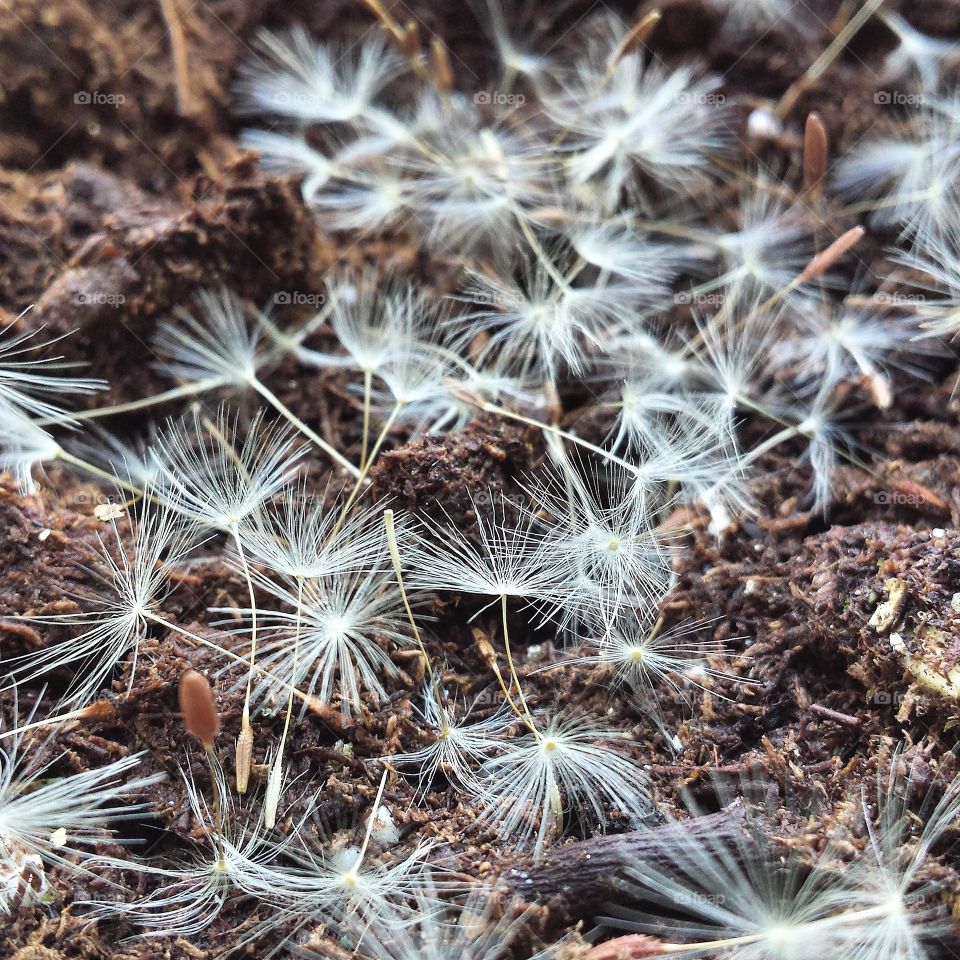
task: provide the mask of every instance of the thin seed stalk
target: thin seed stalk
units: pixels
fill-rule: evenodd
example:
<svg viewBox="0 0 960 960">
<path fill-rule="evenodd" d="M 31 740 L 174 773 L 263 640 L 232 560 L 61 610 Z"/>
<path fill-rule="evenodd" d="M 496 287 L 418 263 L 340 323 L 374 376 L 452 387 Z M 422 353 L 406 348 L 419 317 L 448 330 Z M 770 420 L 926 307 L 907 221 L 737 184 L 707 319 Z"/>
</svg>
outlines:
<svg viewBox="0 0 960 960">
<path fill-rule="evenodd" d="M 372 383 L 372 370 L 368 369 L 364 369 L 364 387 L 362 421 L 362 432 L 360 462 L 360 470 L 362 471 L 366 468 L 369 436 L 370 406 Z"/>
<path fill-rule="evenodd" d="M 273 392 L 257 379 L 253 379 L 250 384 L 254 389 L 300 432 L 303 434 L 344 469 L 355 477 L 360 478 L 360 470 L 290 410 Z"/>
<path fill-rule="evenodd" d="M 353 489 L 345 502 L 336 526 L 334 530 L 334 536 L 338 533 L 342 527 L 350 510 L 367 481 L 367 474 L 375 461 L 381 447 L 401 410 L 404 405 L 403 401 L 397 401 L 380 432 L 370 452 L 369 456 L 358 473 Z"/>
<path fill-rule="evenodd" d="M 265 823 L 268 828 L 272 828 L 276 822 L 277 809 L 283 774 L 283 754 L 292 716 L 294 686 L 292 684 L 289 693 L 284 726 L 276 757 L 270 772 L 268 787 L 265 800 Z M 295 622 L 295 632 L 293 678 L 295 678 L 298 666 L 302 616 L 302 602 L 304 583 L 304 577 L 297 577 L 297 600 Z"/>
<path fill-rule="evenodd" d="M 507 612 L 507 594 L 501 594 L 500 600 L 502 625 L 505 651 L 509 667 L 512 682 L 516 689 L 523 712 L 521 718 L 532 732 L 539 738 L 543 738 L 537 728 L 530 711 L 517 673 L 510 645 Z"/>
<path fill-rule="evenodd" d="M 258 625 L 255 592 L 249 567 L 238 529 L 235 525 L 232 531 L 248 589 L 251 608 L 251 645 L 241 728 L 236 747 L 236 784 L 238 793 L 243 794 L 247 791 L 252 763 L 253 731 L 250 722 L 250 705 L 252 681 L 256 658 Z"/>
</svg>

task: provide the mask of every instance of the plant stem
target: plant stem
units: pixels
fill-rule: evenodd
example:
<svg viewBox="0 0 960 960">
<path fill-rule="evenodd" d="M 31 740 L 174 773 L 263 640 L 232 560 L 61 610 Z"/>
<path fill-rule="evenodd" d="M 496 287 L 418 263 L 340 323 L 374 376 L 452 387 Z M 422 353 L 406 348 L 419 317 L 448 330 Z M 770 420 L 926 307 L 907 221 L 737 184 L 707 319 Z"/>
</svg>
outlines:
<svg viewBox="0 0 960 960">
<path fill-rule="evenodd" d="M 210 835 L 218 860 L 222 858 L 224 853 L 223 846 L 223 836 L 225 828 L 223 806 L 223 799 L 221 795 L 219 767 L 212 743 L 204 744 L 206 757 L 210 771 L 211 779 L 211 791 L 215 828 Z"/>
<path fill-rule="evenodd" d="M 251 379 L 251 386 L 297 429 L 315 444 L 344 469 L 355 477 L 360 478 L 360 471 L 338 451 L 292 412 L 273 392 L 257 379 Z"/>
<path fill-rule="evenodd" d="M 369 369 L 364 369 L 364 389 L 362 423 L 362 433 L 360 463 L 361 472 L 365 469 L 367 458 L 367 453 L 369 434 L 370 404 L 372 381 L 372 371 Z"/>
<path fill-rule="evenodd" d="M 479 397 L 464 392 L 462 399 L 474 406 L 484 411 L 511 419 L 553 434 L 569 441 L 597 455 L 618 465 L 636 477 L 642 475 L 637 467 L 615 454 L 600 447 L 557 426 L 543 422 L 489 402 Z"/>
<path fill-rule="evenodd" d="M 241 725 L 241 732 L 237 739 L 236 764 L 237 793 L 244 794 L 247 789 L 252 761 L 253 732 L 250 723 L 250 705 L 252 681 L 256 657 L 258 623 L 255 593 L 252 578 L 240 535 L 238 526 L 234 525 L 231 531 L 235 542 L 248 589 L 251 608 L 251 645 L 244 703 Z"/>
<path fill-rule="evenodd" d="M 403 405 L 402 401 L 397 401 L 388 417 L 375 442 L 366 461 L 357 475 L 357 479 L 351 492 L 344 504 L 337 525 L 334 530 L 334 536 L 341 529 L 349 511 L 367 481 L 367 475 L 375 460 L 379 451 Z"/>
<path fill-rule="evenodd" d="M 386 768 L 382 775 L 376 796 L 371 811 L 364 837 L 363 843 L 350 873 L 355 876 L 364 858 L 371 838 L 376 815 L 380 805 L 386 782 L 388 771 Z"/>
<path fill-rule="evenodd" d="M 268 829 L 275 825 L 283 774 L 283 753 L 291 722 L 293 702 L 293 685 L 289 692 L 284 726 L 276 757 L 270 772 L 264 810 L 265 822 Z M 296 678 L 299 661 L 299 655 L 304 577 L 297 577 L 297 602 L 296 609 L 293 678 Z"/>
<path fill-rule="evenodd" d="M 127 491 L 139 497 L 143 496 L 144 491 L 135 485 L 121 480 L 113 474 L 71 454 L 60 447 L 55 459 L 77 468 L 99 479 L 106 481 Z"/>
<path fill-rule="evenodd" d="M 171 401 L 204 393 L 225 385 L 226 381 L 221 378 L 208 379 L 179 385 L 164 392 L 124 403 L 71 414 L 60 417 L 51 417 L 36 421 L 38 425 L 44 426 L 75 421 L 86 421 L 124 413 L 137 411 Z"/>
<path fill-rule="evenodd" d="M 541 736 L 535 724 L 524 694 L 516 669 L 510 645 L 507 615 L 507 594 L 501 594 L 500 600 L 502 625 L 505 651 L 508 662 L 512 683 L 516 688 L 519 700 L 525 716 L 521 716 L 528 727 L 537 737 Z"/>
</svg>

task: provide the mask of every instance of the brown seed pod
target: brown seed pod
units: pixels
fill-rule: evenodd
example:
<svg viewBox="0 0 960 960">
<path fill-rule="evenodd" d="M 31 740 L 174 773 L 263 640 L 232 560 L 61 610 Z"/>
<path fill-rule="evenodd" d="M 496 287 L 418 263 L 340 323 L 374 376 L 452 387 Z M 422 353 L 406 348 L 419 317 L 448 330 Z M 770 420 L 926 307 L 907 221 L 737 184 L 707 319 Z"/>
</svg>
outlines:
<svg viewBox="0 0 960 960">
<path fill-rule="evenodd" d="M 194 736 L 207 748 L 211 747 L 220 727 L 219 718 L 212 689 L 206 677 L 197 671 L 188 669 L 181 678 L 179 688 L 179 703 L 187 731 Z"/>
<path fill-rule="evenodd" d="M 593 947 L 585 956 L 585 960 L 639 960 L 663 956 L 667 945 L 646 935 L 632 934 L 619 937 Z"/>
<path fill-rule="evenodd" d="M 811 112 L 806 119 L 803 159 L 803 171 L 805 186 L 811 191 L 818 188 L 826 173 L 829 159 L 829 146 L 828 135 L 820 116 L 815 112 Z"/>
<path fill-rule="evenodd" d="M 442 40 L 436 36 L 431 38 L 430 46 L 431 56 L 431 69 L 435 88 L 442 93 L 448 92 L 453 88 L 455 79 L 448 51 Z"/>
<path fill-rule="evenodd" d="M 644 46 L 662 19 L 661 10 L 655 9 L 637 19 L 610 58 L 609 68 L 615 68 L 623 58 Z"/>
<path fill-rule="evenodd" d="M 811 259 L 798 278 L 799 282 L 804 283 L 816 278 L 822 274 L 855 245 L 864 235 L 865 231 L 863 227 L 857 226 L 848 230 L 821 252 Z"/>
<path fill-rule="evenodd" d="M 252 765 L 253 737 L 253 732 L 246 715 L 243 720 L 241 731 L 236 742 L 236 785 L 238 794 L 243 794 L 247 792 Z"/>
</svg>

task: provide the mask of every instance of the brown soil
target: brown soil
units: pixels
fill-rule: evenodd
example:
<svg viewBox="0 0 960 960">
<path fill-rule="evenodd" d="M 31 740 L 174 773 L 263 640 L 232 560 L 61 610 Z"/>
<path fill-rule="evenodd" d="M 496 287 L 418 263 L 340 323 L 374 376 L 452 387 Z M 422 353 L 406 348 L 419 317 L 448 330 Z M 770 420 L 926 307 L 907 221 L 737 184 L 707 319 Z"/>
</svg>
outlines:
<svg viewBox="0 0 960 960">
<path fill-rule="evenodd" d="M 110 0 L 10 1 L 0 13 L 0 319 L 11 321 L 29 304 L 37 305 L 20 323 L 73 334 L 62 346 L 112 386 L 90 403 L 128 400 L 167 386 L 150 372 L 149 338 L 156 318 L 188 300 L 196 286 L 224 284 L 259 303 L 279 290 L 317 291 L 344 246 L 301 206 L 297 183 L 264 175 L 235 145 L 236 124 L 229 112 L 231 78 L 257 27 L 304 23 L 318 36 L 350 31 L 369 20 L 359 4 L 343 0 L 284 4 L 262 0 L 214 0 L 194 6 L 186 20 L 193 104 L 179 111 L 160 4 Z M 667 701 L 663 712 L 687 747 L 675 758 L 649 719 L 622 701 L 617 707 L 662 804 L 679 810 L 679 788 L 694 784 L 703 800 L 709 770 L 735 781 L 755 768 L 822 803 L 825 819 L 877 772 L 877 758 L 900 739 L 923 744 L 934 782 L 949 765 L 937 760 L 957 745 L 956 707 L 912 686 L 888 637 L 895 631 L 913 640 L 922 623 L 951 637 L 943 657 L 960 660 L 960 531 L 960 408 L 950 363 L 944 363 L 939 384 L 904 386 L 894 407 L 857 429 L 872 471 L 842 467 L 834 506 L 826 518 L 803 507 L 809 477 L 785 449 L 763 459 L 755 487 L 759 513 L 716 540 L 691 513 L 675 560 L 681 583 L 666 607 L 669 620 L 713 619 L 712 634 L 744 657 L 731 668 L 758 681 L 753 687 L 719 682 L 691 711 Z M 153 852 L 176 854 L 205 839 L 187 811 L 176 767 L 188 751 L 203 782 L 201 760 L 185 739 L 177 708 L 177 680 L 188 666 L 214 673 L 222 666 L 211 655 L 157 634 L 147 646 L 131 697 L 124 696 L 128 677 L 117 676 L 108 719 L 58 728 L 52 747 L 65 751 L 56 771 L 66 774 L 136 750 L 147 750 L 145 768 L 173 775 L 156 790 L 156 814 L 133 827 Z M 0 637 L 5 657 L 24 652 L 57 636 L 11 618 L 70 609 L 76 593 L 95 588 L 76 565 L 103 526 L 92 517 L 98 489 L 52 470 L 43 493 L 31 498 L 0 488 Z M 514 492 L 544 456 L 538 433 L 485 417 L 458 433 L 406 442 L 401 434 L 373 471 L 374 491 L 400 509 L 442 510 L 466 529 L 472 524 L 471 496 L 491 489 Z M 402 671 L 386 703 L 347 723 L 334 711 L 312 713 L 296 725 L 289 749 L 292 774 L 307 774 L 325 799 L 322 814 L 347 820 L 363 811 L 374 794 L 379 767 L 362 762 L 424 743 L 414 707 L 417 659 L 397 659 Z M 122 941 L 134 931 L 116 923 L 92 923 L 71 902 L 96 897 L 98 881 L 72 878 L 58 882 L 56 904 L 22 912 L 0 929 L 0 954 L 15 960 L 213 958 L 229 931 L 248 918 L 250 904 L 235 900 L 196 942 Z M 750 102 L 782 94 L 823 50 L 824 38 L 774 31 L 746 48 L 718 34 L 718 18 L 700 0 L 666 0 L 653 47 L 668 60 L 696 54 L 724 75 L 724 93 Z M 876 64 L 890 39 L 882 25 L 869 25 L 835 66 L 796 101 L 780 143 L 762 147 L 765 160 L 796 170 L 803 119 L 812 108 L 823 116 L 837 151 L 892 120 L 873 100 Z M 472 828 L 476 813 L 439 790 L 414 807 L 413 786 L 399 779 L 387 793 L 408 828 L 439 843 L 450 862 L 474 876 L 499 877 L 515 862 L 512 853 Z M 356 444 L 360 428 L 356 401 L 335 378 L 304 370 L 278 369 L 270 383 L 297 412 L 344 449 Z M 430 644 L 466 697 L 487 686 L 490 676 L 467 619 L 481 604 L 449 597 L 434 604 Z M 214 542 L 167 602 L 166 612 L 189 629 L 206 630 L 207 606 L 243 605 L 243 587 Z M 459 3 L 408 3 L 429 34 L 445 37 L 463 73 L 489 70 L 481 32 Z M 609 703 L 602 677 L 569 669 L 530 675 L 531 702 Z M 350 253 L 355 260 L 425 269 L 404 236 L 372 238 Z M 922 5 L 900 4 L 923 30 L 960 39 L 960 2 L 941 0 Z M 241 698 L 231 692 L 235 670 L 217 679 L 224 745 L 238 732 Z M 906 583 L 906 599 L 884 632 L 869 623 L 893 579 Z M 577 411 L 573 389 L 565 416 L 599 441 L 606 428 Z M 546 641 L 519 615 L 512 626 L 520 649 Z M 123 95 L 119 104 L 77 102 L 78 90 Z M 594 5 L 580 1 L 567 10 L 557 32 Z M 135 434 L 144 422 L 132 415 L 111 426 Z M 496 636 L 495 618 L 488 612 L 471 625 Z M 879 255 L 885 238 L 869 237 L 860 256 Z M 809 3 L 828 22 L 837 3 Z M 554 934 L 570 917 L 540 918 Z M 944 870 L 960 869 L 960 859 L 944 856 Z"/>
</svg>

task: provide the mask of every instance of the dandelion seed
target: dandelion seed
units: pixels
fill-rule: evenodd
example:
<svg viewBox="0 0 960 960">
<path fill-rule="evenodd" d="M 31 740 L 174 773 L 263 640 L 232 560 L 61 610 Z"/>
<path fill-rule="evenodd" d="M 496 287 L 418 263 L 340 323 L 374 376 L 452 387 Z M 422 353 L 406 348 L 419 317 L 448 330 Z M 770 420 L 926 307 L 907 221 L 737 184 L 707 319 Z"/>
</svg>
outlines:
<svg viewBox="0 0 960 960">
<path fill-rule="evenodd" d="M 505 497 L 489 493 L 490 510 L 483 510 L 474 502 L 478 541 L 476 545 L 457 530 L 451 518 L 445 525 L 424 517 L 410 560 L 410 582 L 415 587 L 428 590 L 446 590 L 492 597 L 519 597 L 531 600 L 541 599 L 548 595 L 555 581 L 555 572 L 548 564 L 540 547 L 539 538 L 529 516 L 522 514 L 512 526 L 507 519 L 510 508 Z"/>
<path fill-rule="evenodd" d="M 262 317 L 255 317 L 252 327 L 245 306 L 225 289 L 218 292 L 202 291 L 198 295 L 200 318 L 181 310 L 176 322 L 162 323 L 156 339 L 157 349 L 168 358 L 160 364 L 161 369 L 185 381 L 184 389 L 199 393 L 225 385 L 251 389 L 261 396 L 297 430 L 303 434 L 340 466 L 355 476 L 360 472 L 338 451 L 295 415 L 261 380 L 258 371 L 269 355 L 260 347 Z"/>
<path fill-rule="evenodd" d="M 955 337 L 960 329 L 960 236 L 956 230 L 950 230 L 947 235 L 928 245 L 922 253 L 902 253 L 895 258 L 909 269 L 924 272 L 929 278 L 921 287 L 935 294 L 931 299 L 921 294 L 912 298 L 908 295 L 907 300 L 918 299 L 917 312 L 922 321 L 922 333 L 917 335 L 930 339 Z"/>
<path fill-rule="evenodd" d="M 739 229 L 719 236 L 715 240 L 727 271 L 726 278 L 731 283 L 746 280 L 767 293 L 787 288 L 810 259 L 813 252 L 811 224 L 795 204 L 789 204 L 783 197 L 778 186 L 762 173 L 757 184 L 742 195 L 740 202 Z"/>
<path fill-rule="evenodd" d="M 66 693 L 66 701 L 75 706 L 89 703 L 107 685 L 116 667 L 132 654 L 127 692 L 133 690 L 140 644 L 145 640 L 150 622 L 163 622 L 159 614 L 170 587 L 170 575 L 187 556 L 195 540 L 191 529 L 173 509 L 145 500 L 138 519 L 132 523 L 132 536 L 129 546 L 124 540 L 115 521 L 111 523 L 112 543 L 100 536 L 89 562 L 82 567 L 93 579 L 93 589 L 74 596 L 83 609 L 79 613 L 35 616 L 33 621 L 82 630 L 77 636 L 52 644 L 19 658 L 10 674 L 27 683 L 66 666 L 74 668 L 75 673 Z M 156 496 L 155 492 L 147 489 L 148 498 Z"/>
<path fill-rule="evenodd" d="M 203 390 L 223 385 L 250 386 L 257 377 L 257 370 L 263 361 L 260 349 L 260 330 L 248 323 L 244 306 L 225 289 L 217 291 L 203 290 L 198 293 L 196 300 L 201 316 L 196 316 L 182 309 L 177 312 L 175 318 L 161 323 L 154 343 L 165 359 L 156 365 L 169 376 L 194 383 Z"/>
<path fill-rule="evenodd" d="M 232 532 L 287 483 L 304 451 L 293 444 L 290 427 L 265 424 L 262 415 L 255 416 L 238 448 L 236 441 L 241 437 L 237 414 L 230 415 L 226 408 L 221 408 L 215 422 L 211 421 L 212 437 L 199 412 L 194 411 L 190 420 L 170 421 L 158 437 L 154 449 L 160 462 L 165 492 L 176 509 L 196 522 L 218 529 Z"/>
<path fill-rule="evenodd" d="M 326 704 L 339 698 L 341 711 L 348 716 L 362 705 L 361 689 L 377 700 L 386 697 L 383 679 L 395 676 L 397 671 L 383 643 L 406 647 L 410 642 L 401 600 L 391 586 L 383 553 L 378 568 L 334 577 L 315 578 L 304 583 L 301 595 L 298 586 L 261 581 L 261 586 L 287 608 L 260 610 L 262 629 L 257 662 L 264 670 Z M 262 677 L 255 683 L 253 699 L 261 701 L 275 684 L 269 677 Z M 299 646 L 293 642 L 299 631 Z M 241 615 L 248 616 L 250 611 L 240 610 Z"/>
<path fill-rule="evenodd" d="M 748 817 L 739 839 L 692 835 L 678 827 L 670 842 L 671 862 L 657 865 L 633 862 L 626 865 L 623 889 L 632 900 L 642 899 L 649 907 L 642 910 L 616 907 L 602 922 L 605 926 L 657 935 L 666 954 L 689 957 L 722 955 L 741 960 L 781 960 L 829 955 L 843 960 L 869 957 L 875 960 L 930 957 L 926 948 L 947 932 L 952 922 L 931 900 L 939 884 L 917 884 L 919 868 L 928 860 L 932 846 L 957 814 L 960 792 L 955 780 L 929 814 L 914 844 L 904 842 L 912 832 L 912 820 L 905 815 L 904 796 L 910 794 L 910 775 L 893 774 L 880 784 L 878 819 L 875 826 L 867 814 L 868 847 L 850 863 L 838 863 L 852 848 L 843 835 L 835 836 L 810 867 L 794 849 L 784 856 L 772 848 L 761 821 Z M 687 800 L 696 816 L 696 805 Z"/>
<path fill-rule="evenodd" d="M 418 779 L 420 792 L 428 790 L 438 773 L 442 773 L 451 784 L 464 791 L 478 790 L 476 774 L 477 769 L 502 743 L 508 727 L 516 718 L 502 707 L 490 716 L 470 723 L 470 709 L 459 717 L 456 707 L 438 694 L 442 688 L 440 678 L 436 677 L 431 683 L 425 683 L 422 690 L 423 706 L 420 710 L 424 727 L 434 739 L 426 746 L 413 752 L 394 754 L 389 757 L 391 764 L 401 769 L 410 768 Z"/>
<path fill-rule="evenodd" d="M 385 781 L 385 774 L 369 814 L 361 837 L 340 836 L 323 845 L 308 844 L 289 853 L 295 863 L 285 885 L 291 891 L 287 902 L 293 915 L 300 918 L 324 914 L 339 919 L 354 918 L 367 925 L 392 906 L 410 917 L 412 913 L 406 901 L 424 891 L 425 878 L 430 874 L 427 860 L 431 844 L 420 844 L 407 853 L 385 859 L 374 854 L 372 839 Z"/>
<path fill-rule="evenodd" d="M 331 305 L 330 325 L 339 342 L 346 352 L 346 356 L 324 354 L 303 348 L 297 351 L 298 360 L 320 368 L 354 366 L 364 374 L 376 374 L 400 353 L 416 347 L 425 328 L 424 318 L 430 310 L 421 292 L 411 283 L 396 275 L 390 275 L 381 280 L 373 271 L 355 277 L 347 274 L 327 280 Z"/>
<path fill-rule="evenodd" d="M 574 226 L 570 232 L 570 241 L 577 254 L 599 270 L 619 276 L 635 285 L 634 290 L 638 304 L 651 305 L 663 301 L 669 292 L 670 284 L 678 274 L 686 259 L 680 246 L 653 240 L 650 235 L 633 231 L 627 225 L 611 220 L 601 221 Z"/>
<path fill-rule="evenodd" d="M 881 226 L 901 225 L 904 239 L 916 250 L 922 250 L 945 236 L 954 224 L 960 188 L 960 149 L 957 138 L 958 117 L 947 111 L 931 108 L 920 112 L 913 123 L 918 133 L 912 138 L 893 138 L 868 141 L 844 155 L 836 165 L 834 187 L 844 197 L 861 200 L 868 198 L 874 202 L 863 205 L 872 212 L 871 222 Z"/>
<path fill-rule="evenodd" d="M 262 428 L 261 414 L 255 417 L 239 450 L 235 449 L 234 439 L 239 432 L 237 419 L 230 420 L 225 409 L 221 409 L 216 423 L 202 424 L 200 414 L 195 410 L 193 416 L 194 435 L 199 442 L 190 444 L 188 436 L 179 426 L 171 422 L 157 441 L 158 456 L 162 465 L 165 491 L 180 511 L 199 523 L 204 523 L 230 533 L 236 546 L 250 597 L 251 641 L 245 700 L 236 754 L 238 793 L 246 791 L 250 771 L 253 733 L 249 722 L 251 689 L 257 650 L 257 613 L 253 582 L 244 551 L 240 525 L 286 483 L 303 450 L 292 447 L 289 427 Z"/>
<path fill-rule="evenodd" d="M 11 913 L 25 892 L 23 882 L 31 887 L 31 876 L 43 890 L 46 884 L 45 865 L 51 864 L 67 871 L 77 869 L 72 859 L 79 856 L 82 868 L 88 869 L 92 849 L 115 836 L 110 826 L 117 821 L 137 818 L 150 805 L 146 802 L 129 802 L 163 779 L 163 775 L 130 776 L 143 760 L 143 754 L 132 755 L 100 767 L 63 777 L 56 777 L 55 766 L 59 757 L 49 758 L 48 741 L 25 752 L 25 734 L 15 728 L 0 754 L 0 913 Z M 22 725 L 28 727 L 39 705 L 39 700 Z"/>
<path fill-rule="evenodd" d="M 54 375 L 55 371 L 74 368 L 80 364 L 64 361 L 61 356 L 44 356 L 63 336 L 47 341 L 36 341 L 39 330 L 18 333 L 12 323 L 0 329 L 0 419 L 5 417 L 4 407 L 23 416 L 55 419 L 59 422 L 70 424 L 73 418 L 47 398 L 58 398 L 66 394 L 85 395 L 107 388 L 104 380 Z M 26 315 L 26 310 L 17 320 Z"/>
<path fill-rule="evenodd" d="M 601 603 L 621 602 L 625 604 L 658 606 L 668 590 L 672 579 L 665 535 L 655 529 L 654 518 L 645 499 L 633 495 L 635 479 L 612 467 L 592 480 L 581 477 L 574 467 L 563 464 L 562 473 L 534 483 L 530 489 L 531 502 L 550 518 L 542 526 L 543 555 L 548 566 L 558 571 L 557 586 L 550 600 L 557 613 L 579 603 L 589 608 Z M 588 592 L 577 597 L 577 585 L 587 585 Z"/>
<path fill-rule="evenodd" d="M 459 101 L 448 110 L 448 121 L 425 138 L 423 155 L 414 156 L 408 166 L 408 204 L 430 225 L 425 238 L 427 245 L 440 253 L 451 249 L 465 255 L 487 247 L 508 252 L 523 234 L 518 219 L 530 220 L 533 209 L 551 204 L 555 198 L 551 186 L 556 164 L 531 126 L 484 125 L 474 105 Z"/>
<path fill-rule="evenodd" d="M 837 397 L 833 394 L 831 385 L 825 382 L 809 400 L 805 398 L 795 406 L 784 409 L 778 419 L 788 425 L 752 449 L 744 460 L 745 466 L 769 450 L 793 438 L 800 438 L 808 444 L 803 456 L 812 467 L 811 497 L 814 508 L 825 512 L 832 500 L 834 475 L 841 450 L 852 450 L 849 432 L 843 425 L 844 412 Z"/>
<path fill-rule="evenodd" d="M 798 329 L 796 334 L 777 343 L 774 354 L 777 363 L 790 370 L 800 385 L 817 381 L 825 385 L 835 385 L 862 377 L 870 384 L 878 406 L 887 408 L 891 401 L 888 370 L 892 368 L 904 370 L 916 376 L 924 375 L 924 362 L 937 352 L 933 344 L 914 343 L 919 331 L 917 318 L 889 313 L 889 306 L 883 302 L 868 302 L 862 306 L 853 307 L 818 304 L 799 309 L 794 313 Z"/>
<path fill-rule="evenodd" d="M 528 77 L 535 83 L 542 81 L 552 65 L 547 57 L 530 52 L 530 36 L 538 29 L 534 18 L 530 18 L 535 22 L 525 23 L 523 5 L 509 4 L 506 10 L 500 0 L 477 0 L 476 4 L 479 22 L 490 32 L 504 71 L 504 77 L 501 89 L 509 89 L 513 79 L 518 75 Z M 568 0 L 561 0 L 553 10 L 557 16 L 568 4 Z M 516 38 L 522 36 L 526 42 L 522 47 Z"/>
<path fill-rule="evenodd" d="M 269 114 L 287 120 L 310 124 L 361 123 L 381 90 L 404 70 L 403 62 L 378 35 L 370 35 L 360 44 L 339 45 L 317 43 L 302 29 L 296 28 L 284 36 L 265 31 L 259 34 L 257 45 L 260 56 L 242 66 L 237 92 L 241 112 Z"/>
<path fill-rule="evenodd" d="M 302 135 L 252 129 L 241 132 L 240 144 L 243 149 L 255 151 L 260 155 L 260 162 L 263 167 L 280 175 L 304 175 L 301 191 L 304 202 L 310 206 L 336 173 L 336 164 L 308 144 Z"/>
<path fill-rule="evenodd" d="M 62 458 L 65 451 L 52 435 L 15 408 L 0 406 L 0 470 L 13 474 L 21 491 L 34 494 L 37 488 L 33 475 L 35 468 Z"/>
<path fill-rule="evenodd" d="M 120 918 L 144 928 L 142 937 L 195 937 L 217 920 L 229 898 L 256 897 L 268 901 L 281 883 L 284 874 L 273 866 L 278 856 L 278 847 L 263 836 L 260 819 L 247 817 L 230 801 L 220 768 L 216 765 L 214 795 L 224 798 L 225 807 L 222 817 L 211 812 L 192 778 L 181 771 L 193 816 L 211 832 L 210 851 L 201 851 L 178 867 L 160 867 L 148 862 L 137 863 L 106 857 L 97 858 L 105 866 L 137 871 L 161 882 L 155 890 L 132 901 L 100 901 L 90 904 L 95 916 Z"/>
<path fill-rule="evenodd" d="M 461 349 L 480 334 L 490 334 L 480 360 L 495 358 L 501 367 L 523 377 L 534 377 L 547 382 L 555 382 L 563 371 L 580 372 L 587 343 L 597 342 L 596 317 L 588 310 L 578 310 L 574 288 L 565 282 L 558 283 L 558 271 L 539 261 L 526 261 L 521 267 L 522 284 L 513 280 L 513 267 L 505 265 L 492 275 L 473 273 L 462 299 L 474 308 L 465 316 L 448 321 L 459 330 L 454 347 Z"/>
<path fill-rule="evenodd" d="M 614 209 L 625 192 L 636 191 L 634 173 L 639 171 L 660 188 L 679 192 L 690 191 L 707 181 L 709 166 L 707 154 L 724 149 L 723 102 L 717 93 L 719 82 L 711 77 L 700 77 L 688 66 L 670 72 L 656 64 L 645 65 L 637 52 L 621 58 L 608 78 L 610 58 L 629 28 L 612 15 L 595 22 L 594 33 L 585 37 L 587 54 L 578 59 L 570 75 L 560 74 L 560 93 L 547 99 L 545 107 L 553 121 L 569 136 L 562 149 L 570 154 L 566 167 L 574 184 L 597 183 L 605 209 Z"/>
<path fill-rule="evenodd" d="M 668 743 L 675 744 L 676 736 L 665 728 L 660 707 L 664 694 L 688 704 L 693 690 L 712 689 L 714 679 L 750 683 L 740 677 L 719 671 L 708 665 L 708 658 L 725 655 L 728 651 L 723 641 L 709 641 L 695 638 L 709 622 L 684 623 L 665 631 L 661 621 L 646 624 L 639 616 L 626 616 L 609 620 L 587 640 L 573 656 L 544 669 L 549 670 L 575 664 L 597 665 L 608 670 L 613 688 L 625 691 L 634 698 L 636 705 L 653 719 Z"/>
<path fill-rule="evenodd" d="M 808 11 L 793 0 L 711 0 L 712 4 L 725 12 L 724 28 L 736 35 L 764 32 L 776 27 L 798 31 L 802 34 L 809 34 L 814 25 Z"/>
<path fill-rule="evenodd" d="M 502 906 L 502 893 L 487 887 L 477 887 L 459 904 L 445 903 L 440 894 L 440 885 L 427 873 L 415 895 L 412 923 L 401 910 L 386 911 L 371 922 L 349 918 L 342 933 L 358 944 L 357 956 L 363 960 L 463 960 L 502 960 L 509 955 L 511 944 L 524 929 L 530 907 L 524 910 L 519 903 Z"/>
<path fill-rule="evenodd" d="M 940 85 L 944 69 L 957 55 L 955 44 L 951 39 L 929 36 L 917 30 L 901 15 L 891 10 L 881 10 L 878 15 L 896 37 L 898 45 L 887 57 L 885 66 L 889 76 L 895 78 L 914 72 L 919 78 L 922 90 L 933 91 Z"/>
<path fill-rule="evenodd" d="M 282 490 L 268 504 L 247 517 L 239 529 L 245 551 L 253 561 L 266 566 L 272 572 L 292 581 L 341 576 L 373 568 L 384 557 L 384 539 L 377 510 L 373 508 L 356 509 L 344 517 L 343 504 L 328 493 L 312 494 L 304 480 Z"/>
<path fill-rule="evenodd" d="M 532 846 L 534 859 L 539 859 L 549 842 L 562 832 L 566 821 L 578 822 L 589 830 L 603 831 L 607 822 L 606 805 L 635 823 L 647 815 L 649 808 L 645 776 L 641 768 L 622 749 L 627 736 L 611 730 L 588 716 L 569 714 L 552 717 L 545 726 L 504 745 L 502 752 L 488 759 L 480 770 L 478 796 L 484 804 L 478 823 L 495 830 L 504 840 L 513 840 L 519 848 Z"/>
</svg>

